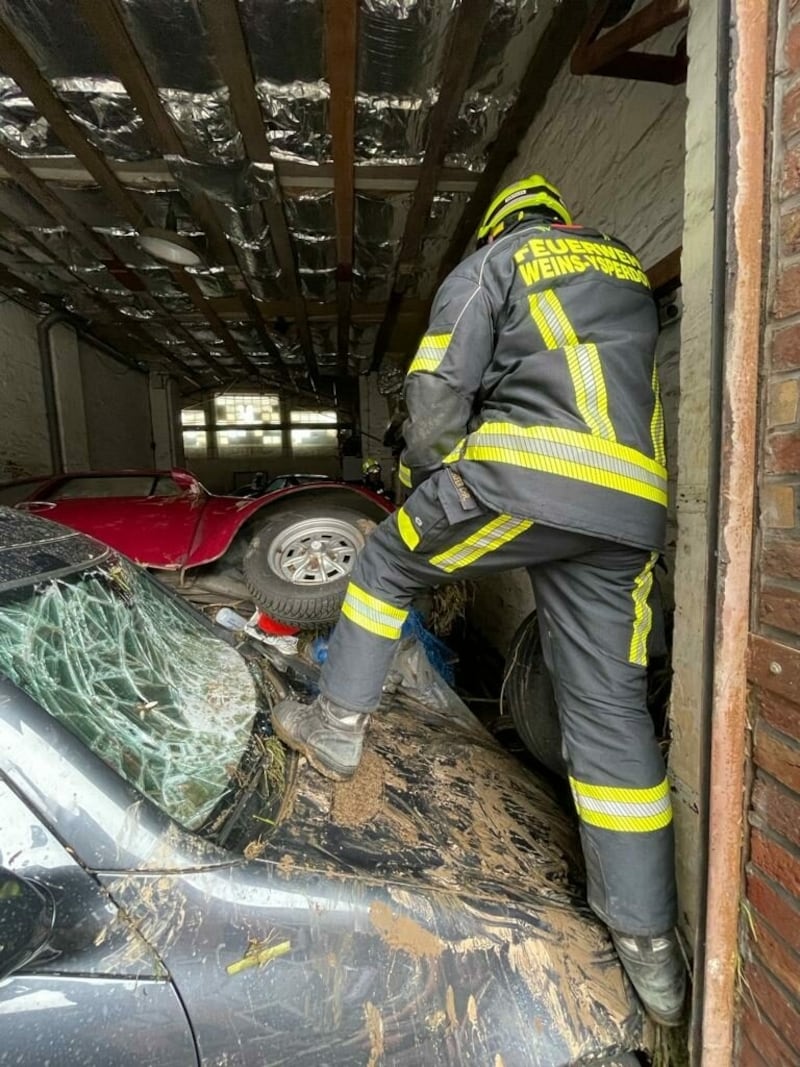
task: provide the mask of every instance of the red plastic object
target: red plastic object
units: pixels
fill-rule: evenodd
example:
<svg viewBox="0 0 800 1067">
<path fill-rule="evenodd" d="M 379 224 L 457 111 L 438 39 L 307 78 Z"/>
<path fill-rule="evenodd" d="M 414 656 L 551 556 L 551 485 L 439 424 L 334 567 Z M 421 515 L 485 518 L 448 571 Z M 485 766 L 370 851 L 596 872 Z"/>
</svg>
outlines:
<svg viewBox="0 0 800 1067">
<path fill-rule="evenodd" d="M 259 612 L 257 623 L 258 628 L 269 635 L 276 636 L 293 636 L 300 632 L 299 628 L 283 624 L 262 612 Z"/>
</svg>

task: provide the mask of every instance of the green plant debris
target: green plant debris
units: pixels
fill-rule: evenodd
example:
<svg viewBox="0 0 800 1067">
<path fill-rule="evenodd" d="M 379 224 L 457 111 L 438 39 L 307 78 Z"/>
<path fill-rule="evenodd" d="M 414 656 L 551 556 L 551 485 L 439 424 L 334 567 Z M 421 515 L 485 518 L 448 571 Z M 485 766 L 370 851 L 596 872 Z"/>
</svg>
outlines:
<svg viewBox="0 0 800 1067">
<path fill-rule="evenodd" d="M 261 967 L 265 966 L 275 959 L 288 953 L 291 948 L 291 944 L 288 940 L 273 944 L 269 944 L 269 938 L 262 941 L 251 940 L 243 958 L 227 966 L 226 973 L 232 976 L 254 967 Z"/>
</svg>

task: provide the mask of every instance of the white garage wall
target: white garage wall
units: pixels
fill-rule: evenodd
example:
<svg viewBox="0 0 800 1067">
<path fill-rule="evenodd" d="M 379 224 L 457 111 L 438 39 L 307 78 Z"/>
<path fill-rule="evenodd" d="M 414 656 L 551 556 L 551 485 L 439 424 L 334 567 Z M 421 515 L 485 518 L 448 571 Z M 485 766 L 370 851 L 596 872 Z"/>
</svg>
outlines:
<svg viewBox="0 0 800 1067">
<path fill-rule="evenodd" d="M 638 254 L 646 270 L 681 245 L 683 218 L 684 133 L 686 105 L 685 86 L 672 87 L 596 76 L 577 77 L 569 73 L 567 63 L 556 80 L 539 115 L 521 143 L 517 157 L 505 175 L 501 187 L 538 171 L 559 186 L 576 220 L 621 237 Z M 478 583 L 472 621 L 503 656 L 517 627 L 533 606 L 529 580 L 523 570 Z M 671 418 L 667 431 L 668 441 L 675 442 L 678 392 L 675 327 L 669 344 L 663 344 L 662 382 Z M 657 50 L 672 50 L 681 28 L 673 28 L 652 41 L 648 47 Z"/>
<path fill-rule="evenodd" d="M 80 344 L 80 370 L 88 444 L 89 466 L 93 469 L 108 469 L 134 467 L 150 467 L 154 465 L 148 375 L 127 368 L 81 339 Z"/>
<path fill-rule="evenodd" d="M 35 316 L 13 301 L 6 299 L 0 305 L 0 481 L 48 472 L 51 465 L 49 440 L 42 385 Z"/>
<path fill-rule="evenodd" d="M 64 467 L 68 470 L 105 467 L 153 466 L 153 433 L 150 405 L 148 375 L 126 368 L 79 337 L 69 324 L 59 323 L 51 330 L 52 364 Z M 51 448 L 36 327 L 40 318 L 12 300 L 0 301 L 0 482 L 52 471 Z"/>
</svg>

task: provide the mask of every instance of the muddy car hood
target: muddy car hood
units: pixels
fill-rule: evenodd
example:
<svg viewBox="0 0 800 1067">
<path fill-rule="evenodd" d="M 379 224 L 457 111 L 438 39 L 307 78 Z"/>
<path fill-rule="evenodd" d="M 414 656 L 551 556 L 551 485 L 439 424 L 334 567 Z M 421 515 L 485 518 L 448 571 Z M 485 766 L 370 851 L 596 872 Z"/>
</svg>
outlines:
<svg viewBox="0 0 800 1067">
<path fill-rule="evenodd" d="M 287 790 L 265 858 L 332 872 L 348 871 L 377 879 L 518 905 L 524 912 L 546 901 L 571 906 L 583 899 L 580 852 L 574 827 L 546 784 L 528 773 L 492 739 L 475 718 L 427 710 L 412 700 L 399 698 L 372 717 L 361 768 L 350 782 L 332 783 L 318 775 L 303 759 L 292 763 Z"/>
</svg>

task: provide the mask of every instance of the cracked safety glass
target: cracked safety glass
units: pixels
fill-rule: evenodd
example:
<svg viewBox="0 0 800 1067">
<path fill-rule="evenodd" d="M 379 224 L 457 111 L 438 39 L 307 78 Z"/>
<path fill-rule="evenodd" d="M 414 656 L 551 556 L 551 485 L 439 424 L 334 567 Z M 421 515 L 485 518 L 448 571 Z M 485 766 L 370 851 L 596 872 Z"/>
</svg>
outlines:
<svg viewBox="0 0 800 1067">
<path fill-rule="evenodd" d="M 0 670 L 104 761 L 186 829 L 198 829 L 229 789 L 231 769 L 239 764 L 251 735 L 258 706 L 257 686 L 240 654 L 208 630 L 203 622 L 129 562 L 115 559 L 89 570 L 0 594 Z"/>
</svg>

